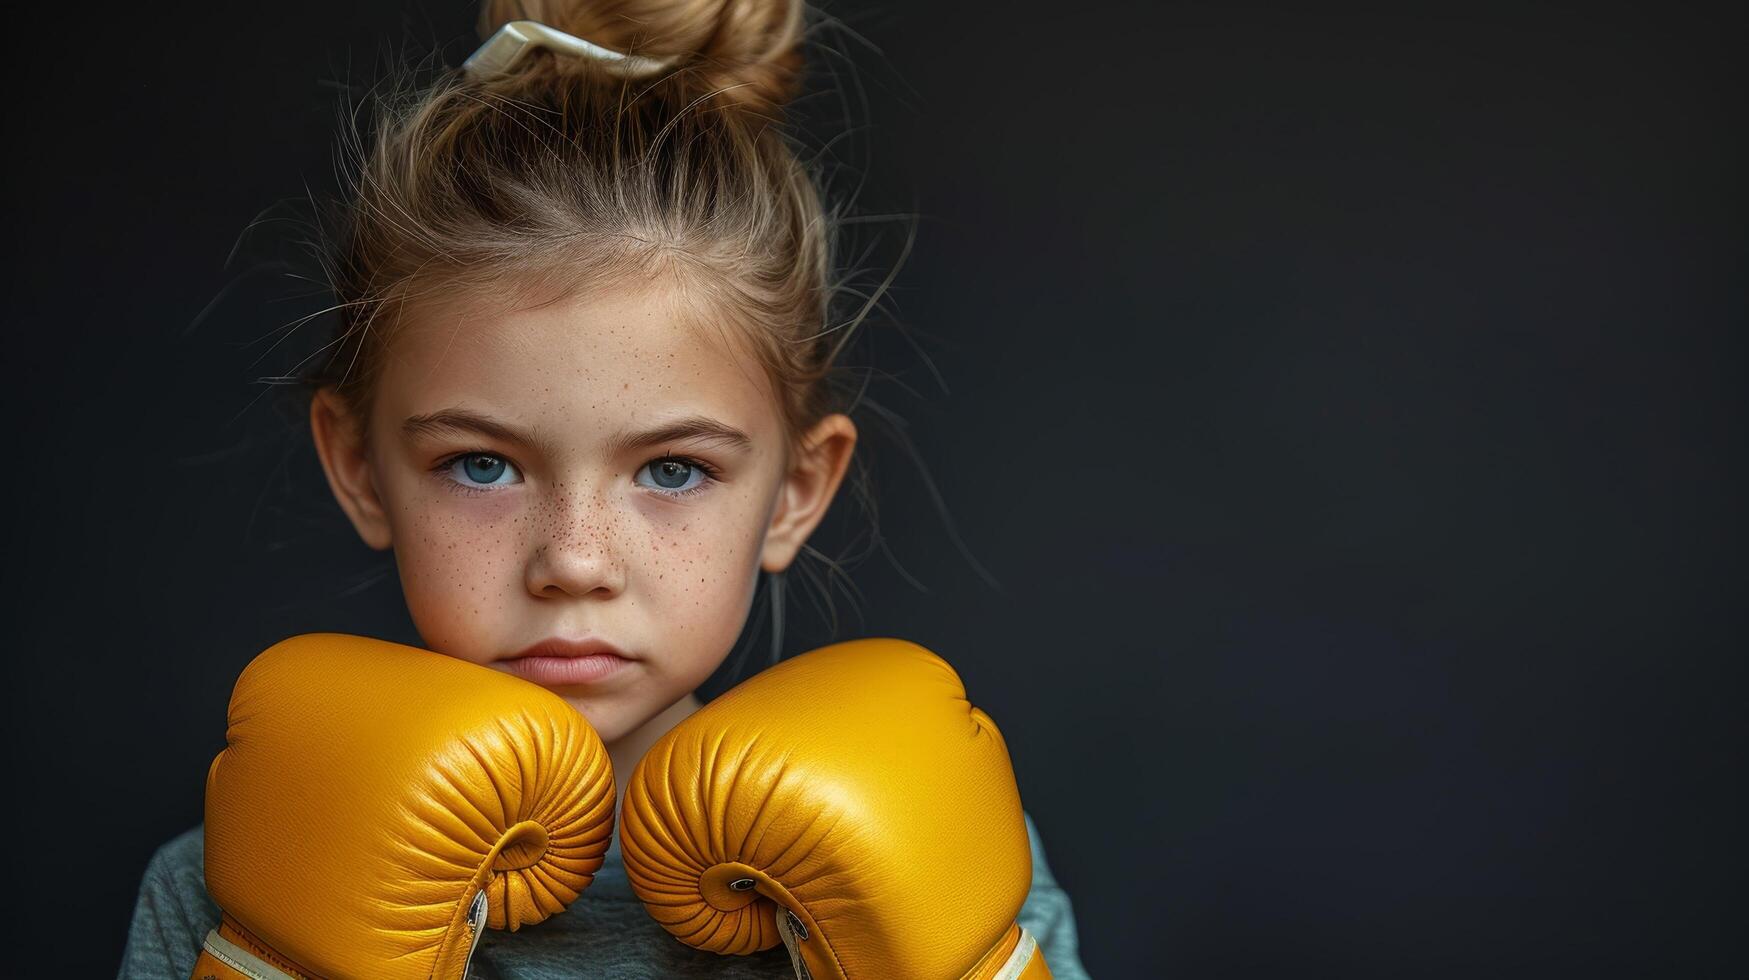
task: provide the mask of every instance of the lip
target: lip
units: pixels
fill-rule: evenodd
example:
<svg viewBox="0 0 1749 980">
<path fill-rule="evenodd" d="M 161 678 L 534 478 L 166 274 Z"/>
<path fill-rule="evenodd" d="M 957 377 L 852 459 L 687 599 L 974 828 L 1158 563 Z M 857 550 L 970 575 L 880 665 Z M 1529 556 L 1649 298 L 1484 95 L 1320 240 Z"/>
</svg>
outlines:
<svg viewBox="0 0 1749 980">
<path fill-rule="evenodd" d="M 624 668 L 632 659 L 612 644 L 598 637 L 571 639 L 554 637 L 545 639 L 502 660 L 511 673 L 544 686 L 585 684 L 603 680 Z"/>
</svg>

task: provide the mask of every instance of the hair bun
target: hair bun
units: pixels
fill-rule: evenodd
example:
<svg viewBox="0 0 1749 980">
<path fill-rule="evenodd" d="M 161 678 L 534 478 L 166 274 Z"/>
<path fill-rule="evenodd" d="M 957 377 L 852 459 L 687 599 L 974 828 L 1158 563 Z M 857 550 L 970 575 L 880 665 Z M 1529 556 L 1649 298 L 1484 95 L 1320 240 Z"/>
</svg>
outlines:
<svg viewBox="0 0 1749 980">
<path fill-rule="evenodd" d="M 798 0 L 486 0 L 482 6 L 478 32 L 483 40 L 512 20 L 532 20 L 619 52 L 669 60 L 671 77 L 700 92 L 716 92 L 755 111 L 777 112 L 797 94 L 801 80 L 802 3 Z M 528 62 L 553 63 L 560 73 L 587 72 L 588 58 L 548 55 Z"/>
</svg>

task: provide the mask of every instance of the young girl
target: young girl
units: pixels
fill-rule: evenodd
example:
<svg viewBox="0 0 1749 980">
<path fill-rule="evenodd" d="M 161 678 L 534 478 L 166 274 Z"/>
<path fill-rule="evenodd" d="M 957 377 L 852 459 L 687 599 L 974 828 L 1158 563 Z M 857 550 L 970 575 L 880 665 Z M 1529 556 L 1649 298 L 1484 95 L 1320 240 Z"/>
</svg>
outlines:
<svg viewBox="0 0 1749 980">
<path fill-rule="evenodd" d="M 695 692 L 722 664 L 746 623 L 761 573 L 782 574 L 823 518 L 851 462 L 858 433 L 847 413 L 854 396 L 827 383 L 849 328 L 829 323 L 832 219 L 776 123 L 799 83 L 805 11 L 788 0 L 577 0 L 485 5 L 481 37 L 528 19 L 599 47 L 558 41 L 492 44 L 382 120 L 368 149 L 330 272 L 342 315 L 338 333 L 308 377 L 313 443 L 339 504 L 370 548 L 392 550 L 413 622 L 428 649 L 524 677 L 557 692 L 586 717 L 609 748 L 615 773 L 628 774 L 651 743 L 702 705 Z M 791 977 L 783 947 L 750 957 L 724 957 L 686 947 L 650 918 L 627 884 L 616 838 L 594 883 L 565 913 L 515 932 L 486 934 L 474 963 L 503 977 L 639 976 Z M 220 917 L 203 884 L 202 826 L 163 845 L 145 872 L 121 970 L 124 976 L 188 977 L 204 934 Z M 1069 899 L 1053 880 L 1030 820 L 1032 886 L 1021 915 L 1058 980 L 1083 977 Z M 539 643 L 583 639 L 600 645 L 591 657 L 540 657 Z"/>
</svg>

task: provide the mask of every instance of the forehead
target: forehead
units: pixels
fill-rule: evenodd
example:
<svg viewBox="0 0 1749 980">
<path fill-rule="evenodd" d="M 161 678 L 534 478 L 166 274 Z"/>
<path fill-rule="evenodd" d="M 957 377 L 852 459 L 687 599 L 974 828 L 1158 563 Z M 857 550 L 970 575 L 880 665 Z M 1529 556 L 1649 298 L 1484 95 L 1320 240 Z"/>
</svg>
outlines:
<svg viewBox="0 0 1749 980">
<path fill-rule="evenodd" d="M 659 418 L 697 413 L 713 417 L 747 431 L 757 442 L 769 445 L 780 428 L 765 372 L 734 338 L 731 325 L 685 307 L 659 284 L 574 294 L 551 302 L 495 300 L 491 297 L 436 299 L 409 306 L 388 351 L 375 399 L 383 422 L 396 427 L 406 416 L 457 406 L 485 410 L 532 429 L 560 443 L 572 443 Z"/>
</svg>

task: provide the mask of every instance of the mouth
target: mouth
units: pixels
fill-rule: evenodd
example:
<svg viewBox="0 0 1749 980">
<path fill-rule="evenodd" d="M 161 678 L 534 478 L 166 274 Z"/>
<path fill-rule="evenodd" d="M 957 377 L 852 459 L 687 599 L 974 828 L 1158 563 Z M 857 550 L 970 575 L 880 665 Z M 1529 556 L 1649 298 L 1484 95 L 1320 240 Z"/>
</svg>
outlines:
<svg viewBox="0 0 1749 980">
<path fill-rule="evenodd" d="M 631 659 L 628 655 L 611 643 L 599 637 L 572 639 L 557 637 L 548 637 L 504 659 L 519 659 L 533 657 L 575 658 L 602 655 L 609 655 L 625 659 Z"/>
<path fill-rule="evenodd" d="M 509 672 L 543 686 L 588 684 L 603 680 L 620 671 L 635 660 L 609 642 L 598 637 L 575 640 L 555 637 L 541 640 L 520 652 L 501 659 Z"/>
</svg>

